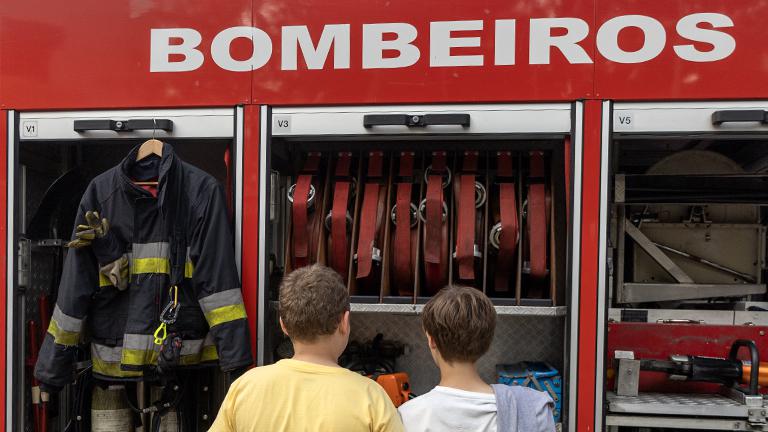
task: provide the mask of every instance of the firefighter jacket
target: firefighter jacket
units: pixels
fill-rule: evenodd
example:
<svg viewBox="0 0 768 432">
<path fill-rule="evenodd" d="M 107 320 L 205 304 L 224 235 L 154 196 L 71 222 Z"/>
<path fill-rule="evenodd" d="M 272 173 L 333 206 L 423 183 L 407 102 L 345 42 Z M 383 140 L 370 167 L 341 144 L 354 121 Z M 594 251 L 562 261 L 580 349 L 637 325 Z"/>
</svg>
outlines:
<svg viewBox="0 0 768 432">
<path fill-rule="evenodd" d="M 170 284 L 178 284 L 179 315 L 175 323 L 168 325 L 168 333 L 180 335 L 183 341 L 178 360 L 181 367 L 218 362 L 222 370 L 230 371 L 252 363 L 248 326 L 236 268 L 233 242 L 224 194 L 216 179 L 199 169 L 180 160 L 169 144 L 164 144 L 162 156 L 136 161 L 138 146 L 119 165 L 96 177 L 89 185 L 80 203 L 76 223 L 83 224 L 85 211 L 95 210 L 110 222 L 109 238 L 97 239 L 91 247 L 68 250 L 55 309 L 33 374 L 47 387 L 56 388 L 70 383 L 74 377 L 74 364 L 78 348 L 84 341 L 89 341 L 94 375 L 106 379 L 148 379 L 154 375 L 160 349 L 152 337 L 159 324 L 159 315 L 170 300 Z M 130 264 L 130 281 L 126 290 L 120 290 L 99 272 L 99 267 L 126 254 Z M 157 196 L 135 184 L 136 172 L 153 171 L 158 180 Z"/>
</svg>

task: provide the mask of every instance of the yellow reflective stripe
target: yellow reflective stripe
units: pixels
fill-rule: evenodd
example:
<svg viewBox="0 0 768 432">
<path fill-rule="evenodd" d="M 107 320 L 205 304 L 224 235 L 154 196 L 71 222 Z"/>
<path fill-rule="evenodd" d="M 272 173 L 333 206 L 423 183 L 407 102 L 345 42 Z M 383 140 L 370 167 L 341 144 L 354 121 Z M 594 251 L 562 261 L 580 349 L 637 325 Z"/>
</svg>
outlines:
<svg viewBox="0 0 768 432">
<path fill-rule="evenodd" d="M 122 364 L 134 366 L 143 366 L 145 365 L 156 364 L 159 352 L 152 350 L 147 350 L 125 349 L 122 350 Z"/>
<path fill-rule="evenodd" d="M 99 272 L 99 286 L 100 288 L 108 286 L 113 286 L 112 282 L 103 274 Z"/>
<path fill-rule="evenodd" d="M 196 353 L 188 355 L 184 355 L 180 357 L 179 362 L 182 365 L 192 365 L 197 364 L 203 362 L 208 362 L 218 360 L 218 354 L 215 346 L 204 346 L 201 352 Z"/>
<path fill-rule="evenodd" d="M 48 330 L 47 330 L 54 338 L 55 343 L 58 344 L 68 346 L 74 346 L 78 344 L 80 339 L 80 333 L 67 331 L 60 329 L 58 324 L 55 319 L 51 319 Z"/>
<path fill-rule="evenodd" d="M 135 274 L 156 273 L 170 274 L 170 261 L 165 258 L 134 258 L 132 264 L 131 273 Z"/>
<path fill-rule="evenodd" d="M 170 274 L 170 260 L 165 258 L 133 258 L 131 268 L 131 274 L 145 274 L 149 273 Z M 192 278 L 194 271 L 194 264 L 190 261 L 185 262 L 185 278 Z M 107 284 L 111 286 L 111 282 L 107 278 L 100 274 L 100 285 L 103 277 Z"/>
<path fill-rule="evenodd" d="M 217 350 L 215 345 L 210 345 L 208 346 L 204 346 L 201 355 L 200 361 L 202 362 L 218 360 L 218 355 Z"/>
<path fill-rule="evenodd" d="M 103 360 L 97 357 L 92 358 L 93 372 L 101 375 L 113 377 L 138 377 L 143 375 L 142 371 L 134 371 L 122 370 L 119 363 L 109 362 Z"/>
<path fill-rule="evenodd" d="M 205 313 L 206 320 L 207 320 L 210 327 L 213 327 L 220 324 L 231 321 L 243 318 L 246 318 L 246 313 L 243 304 L 235 304 L 214 309 L 209 312 Z"/>
</svg>

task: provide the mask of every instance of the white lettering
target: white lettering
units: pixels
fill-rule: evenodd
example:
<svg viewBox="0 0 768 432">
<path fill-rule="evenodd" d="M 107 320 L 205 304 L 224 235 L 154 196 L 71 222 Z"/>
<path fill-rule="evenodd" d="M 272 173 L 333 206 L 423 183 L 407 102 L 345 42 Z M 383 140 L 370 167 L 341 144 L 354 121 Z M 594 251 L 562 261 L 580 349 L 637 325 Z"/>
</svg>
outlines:
<svg viewBox="0 0 768 432">
<path fill-rule="evenodd" d="M 597 32 L 597 49 L 605 58 L 614 62 L 628 64 L 646 62 L 656 57 L 663 51 L 666 41 L 666 33 L 662 24 L 654 18 L 641 15 L 627 15 L 613 18 L 605 22 Z M 624 51 L 618 44 L 618 37 L 620 32 L 627 27 L 637 27 L 644 33 L 644 42 L 642 47 L 635 51 Z"/>
<path fill-rule="evenodd" d="M 673 49 L 680 58 L 693 62 L 709 62 L 721 60 L 729 56 L 735 51 L 736 43 L 735 39 L 729 34 L 715 30 L 697 27 L 699 23 L 707 23 L 716 28 L 733 27 L 734 23 L 729 16 L 716 13 L 697 13 L 681 18 L 677 24 L 676 29 L 679 35 L 692 41 L 708 43 L 714 47 L 708 51 L 700 51 L 693 44 L 673 46 Z"/>
<path fill-rule="evenodd" d="M 254 27 L 243 26 L 227 28 L 215 36 L 211 45 L 211 55 L 214 62 L 222 68 L 229 71 L 242 72 L 258 69 L 265 65 L 270 59 L 272 52 L 272 45 L 271 40 L 267 34 L 262 30 Z M 238 38 L 245 38 L 251 40 L 253 47 L 253 51 L 251 57 L 245 60 L 237 60 L 232 57 L 230 51 L 231 43 Z"/>
<path fill-rule="evenodd" d="M 388 68 L 397 68 L 408 67 L 414 64 L 419 60 L 420 52 L 418 48 L 412 44 L 418 34 L 417 30 L 413 25 L 405 23 L 386 23 L 382 24 L 363 24 L 363 41 L 362 64 L 363 69 Z M 391 50 L 399 52 L 397 56 L 384 58 L 383 54 L 385 50 Z M 397 38 L 390 40 L 382 40 L 385 33 L 395 34 Z"/>
<path fill-rule="evenodd" d="M 516 56 L 515 46 L 516 36 L 516 20 L 512 19 L 507 20 L 496 20 L 495 25 L 495 52 L 494 61 L 495 65 L 514 65 Z"/>
<path fill-rule="evenodd" d="M 587 53 L 578 43 L 584 40 L 589 32 L 589 24 L 583 20 L 576 18 L 543 18 L 539 19 L 531 19 L 530 23 L 529 64 L 550 64 L 550 47 L 557 47 L 571 64 L 579 64 L 592 63 L 591 59 Z M 567 31 L 565 35 L 557 36 L 552 36 L 551 28 L 565 28 Z"/>
<path fill-rule="evenodd" d="M 307 26 L 286 26 L 282 28 L 282 70 L 297 70 L 297 46 L 300 48 L 308 69 L 313 70 L 323 69 L 331 48 L 334 49 L 333 64 L 334 69 L 348 69 L 350 65 L 350 24 L 339 24 L 337 25 L 326 25 L 323 29 L 320 39 L 316 47 L 314 46 Z"/>
<path fill-rule="evenodd" d="M 204 63 L 204 54 L 195 48 L 201 43 L 202 38 L 200 33 L 193 29 L 185 28 L 172 28 L 170 29 L 151 29 L 150 48 L 150 72 L 183 72 L 196 70 Z M 170 61 L 170 55 L 180 55 L 184 57 L 183 60 L 175 61 Z M 181 43 L 172 45 L 170 39 L 181 39 Z"/>
<path fill-rule="evenodd" d="M 451 49 L 459 47 L 480 47 L 480 37 L 452 37 L 451 33 L 454 31 L 477 31 L 483 29 L 483 20 L 476 20 L 472 21 L 448 21 L 434 22 L 430 23 L 430 66 L 436 67 L 457 66 L 483 66 L 483 55 L 451 55 Z"/>
</svg>

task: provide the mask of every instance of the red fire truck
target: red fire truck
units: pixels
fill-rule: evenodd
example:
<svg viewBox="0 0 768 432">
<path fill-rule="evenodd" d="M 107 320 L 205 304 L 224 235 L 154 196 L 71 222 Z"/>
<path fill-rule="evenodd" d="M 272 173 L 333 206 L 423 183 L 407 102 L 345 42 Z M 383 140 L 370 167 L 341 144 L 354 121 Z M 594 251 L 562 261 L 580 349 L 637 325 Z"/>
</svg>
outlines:
<svg viewBox="0 0 768 432">
<path fill-rule="evenodd" d="M 0 5 L 0 134 L 6 150 L 0 153 L 0 234 L 6 295 L 0 298 L 0 370 L 0 421 L 7 430 L 65 430 L 78 400 L 67 391 L 41 415 L 32 400 L 30 366 L 53 303 L 72 218 L 66 211 L 90 178 L 119 162 L 132 147 L 152 137 L 173 144 L 183 159 L 217 177 L 229 191 L 236 252 L 255 359 L 259 365 L 273 363 L 288 350 L 277 325 L 275 290 L 283 274 L 306 259 L 340 266 L 352 294 L 352 339 L 369 340 L 380 333 L 404 346 L 395 368 L 408 374 L 415 395 L 438 383 L 418 322 L 422 305 L 439 283 L 469 283 L 489 294 L 500 316 L 494 344 L 478 366 L 485 379 L 496 380 L 496 366 L 525 360 L 545 362 L 557 369 L 564 385 L 560 398 L 562 430 L 581 432 L 641 428 L 676 430 L 768 430 L 757 366 L 768 354 L 765 256 L 768 221 L 768 59 L 762 29 L 768 1 L 671 0 L 666 2 L 577 0 L 446 2 L 388 0 L 321 2 L 311 0 L 199 2 L 140 0 L 111 3 L 26 1 Z M 217 375 L 194 391 L 213 393 L 197 410 L 199 430 L 211 424 L 225 387 Z M 461 184 L 479 189 L 476 209 L 463 212 Z M 297 245 L 299 223 L 312 227 L 308 244 Z M 410 231 L 398 235 L 396 215 L 411 219 Z M 397 184 L 409 182 L 411 195 L 400 201 Z M 346 183 L 345 198 L 337 208 L 338 183 Z M 367 206 L 368 184 L 381 197 Z M 309 190 L 308 199 L 294 199 L 296 190 Z M 517 231 L 516 238 L 499 236 L 502 229 Z M 295 200 L 307 213 L 297 218 Z M 347 229 L 332 230 L 335 218 Z M 373 251 L 357 247 L 373 241 Z"/>
</svg>

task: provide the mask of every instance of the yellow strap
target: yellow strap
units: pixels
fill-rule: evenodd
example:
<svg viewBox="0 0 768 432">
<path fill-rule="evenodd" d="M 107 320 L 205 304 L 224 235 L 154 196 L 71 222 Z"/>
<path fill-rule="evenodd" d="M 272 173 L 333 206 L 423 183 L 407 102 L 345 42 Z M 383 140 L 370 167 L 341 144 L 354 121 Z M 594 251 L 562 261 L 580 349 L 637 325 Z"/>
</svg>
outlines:
<svg viewBox="0 0 768 432">
<path fill-rule="evenodd" d="M 167 338 L 167 327 L 165 323 L 161 322 L 157 329 L 155 330 L 154 335 L 154 344 L 158 345 L 162 345 L 163 341 Z M 160 334 L 163 336 L 158 336 L 158 334 Z"/>
</svg>

